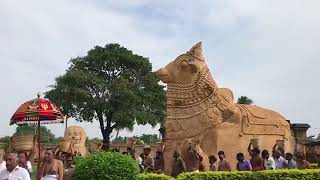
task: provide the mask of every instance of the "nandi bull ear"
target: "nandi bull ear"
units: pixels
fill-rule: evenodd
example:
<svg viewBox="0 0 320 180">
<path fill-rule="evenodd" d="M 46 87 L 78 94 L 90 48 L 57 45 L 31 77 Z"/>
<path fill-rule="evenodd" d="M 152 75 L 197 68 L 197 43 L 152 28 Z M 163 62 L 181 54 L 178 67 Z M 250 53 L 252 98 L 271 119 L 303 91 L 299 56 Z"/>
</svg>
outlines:
<svg viewBox="0 0 320 180">
<path fill-rule="evenodd" d="M 201 41 L 199 42 L 192 47 L 187 53 L 189 55 L 197 59 L 198 60 L 203 61 L 205 60 L 203 55 L 202 48 L 202 43 Z"/>
</svg>

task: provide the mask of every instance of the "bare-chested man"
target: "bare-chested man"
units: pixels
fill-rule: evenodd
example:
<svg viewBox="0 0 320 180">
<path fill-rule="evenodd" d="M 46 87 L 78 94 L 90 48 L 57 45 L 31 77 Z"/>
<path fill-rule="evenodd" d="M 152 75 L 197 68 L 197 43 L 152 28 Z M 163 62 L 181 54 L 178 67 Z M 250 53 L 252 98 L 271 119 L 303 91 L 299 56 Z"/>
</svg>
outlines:
<svg viewBox="0 0 320 180">
<path fill-rule="evenodd" d="M 259 148 L 255 147 L 252 150 L 251 148 L 252 144 L 250 143 L 248 147 L 248 152 L 251 157 L 250 161 L 252 168 L 253 171 L 263 170 L 265 169 L 264 165 L 264 161 L 263 160 L 260 156 L 260 152 Z"/>
<path fill-rule="evenodd" d="M 54 156 L 52 150 L 46 150 L 44 159 L 40 166 L 40 167 L 38 175 L 38 180 L 40 180 L 42 177 L 43 179 L 41 180 L 63 180 L 63 175 L 64 169 L 63 162 L 54 158 Z"/>
<path fill-rule="evenodd" d="M 218 154 L 220 162 L 219 160 L 218 165 L 218 171 L 230 171 L 231 169 L 230 163 L 225 159 L 225 156 L 224 151 L 219 151 Z"/>
</svg>

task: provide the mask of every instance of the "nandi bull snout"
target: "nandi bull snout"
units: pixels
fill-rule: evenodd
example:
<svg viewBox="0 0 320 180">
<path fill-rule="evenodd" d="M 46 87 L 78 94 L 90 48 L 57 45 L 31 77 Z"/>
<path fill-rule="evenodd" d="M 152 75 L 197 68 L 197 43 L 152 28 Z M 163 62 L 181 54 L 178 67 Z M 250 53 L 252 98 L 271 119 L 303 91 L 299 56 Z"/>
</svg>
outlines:
<svg viewBox="0 0 320 180">
<path fill-rule="evenodd" d="M 162 82 L 167 83 L 169 82 L 169 73 L 167 69 L 168 68 L 161 68 L 153 73 L 157 74 L 156 75 Z"/>
</svg>

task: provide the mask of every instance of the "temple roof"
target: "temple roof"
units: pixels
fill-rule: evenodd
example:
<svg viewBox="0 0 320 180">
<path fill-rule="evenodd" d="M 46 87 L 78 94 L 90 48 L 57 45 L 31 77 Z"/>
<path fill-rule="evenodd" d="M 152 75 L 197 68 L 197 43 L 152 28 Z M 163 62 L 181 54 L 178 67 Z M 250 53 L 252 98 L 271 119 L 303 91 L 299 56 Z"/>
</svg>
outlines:
<svg viewBox="0 0 320 180">
<path fill-rule="evenodd" d="M 291 124 L 290 122 L 290 127 L 293 128 L 306 128 L 307 129 L 311 127 L 309 124 L 301 123 L 295 123 Z"/>
</svg>

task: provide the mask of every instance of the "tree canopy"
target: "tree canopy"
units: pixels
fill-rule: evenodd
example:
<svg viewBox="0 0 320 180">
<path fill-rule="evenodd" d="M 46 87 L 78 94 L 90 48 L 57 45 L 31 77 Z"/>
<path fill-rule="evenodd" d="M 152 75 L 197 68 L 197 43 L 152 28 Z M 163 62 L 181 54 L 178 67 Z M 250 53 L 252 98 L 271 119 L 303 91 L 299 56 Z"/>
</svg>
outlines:
<svg viewBox="0 0 320 180">
<path fill-rule="evenodd" d="M 240 104 L 245 104 L 249 105 L 253 103 L 253 100 L 252 100 L 246 96 L 241 96 L 240 98 L 239 96 L 237 103 Z"/>
<path fill-rule="evenodd" d="M 116 138 L 112 140 L 112 143 L 120 144 L 124 144 L 127 143 L 128 138 L 124 136 L 125 137 L 120 136 L 116 137 Z"/>
<path fill-rule="evenodd" d="M 146 144 L 155 144 L 161 142 L 161 139 L 159 139 L 157 134 L 143 134 L 140 136 L 135 137 L 141 140 Z"/>
<path fill-rule="evenodd" d="M 5 137 L 0 137 L 0 143 L 5 143 L 6 144 L 10 142 L 11 138 L 10 136 L 3 136 Z"/>
<path fill-rule="evenodd" d="M 134 136 L 134 139 L 135 137 L 137 141 L 136 144 L 155 144 L 161 142 L 161 139 L 159 139 L 157 134 L 143 134 L 140 136 Z M 117 137 L 111 142 L 116 143 L 123 144 L 127 143 L 128 137 L 125 137 L 119 136 Z"/>
<path fill-rule="evenodd" d="M 40 139 L 42 143 L 52 143 L 54 141 L 55 137 L 53 133 L 48 129 L 44 126 L 41 126 L 40 129 Z M 18 126 L 16 129 L 16 133 L 15 131 L 14 135 L 31 135 L 35 134 L 35 129 L 37 129 L 38 128 L 34 126 L 36 125 L 26 125 L 24 126 Z"/>
<path fill-rule="evenodd" d="M 46 97 L 58 104 L 66 115 L 70 117 L 74 117 L 79 121 L 87 121 L 91 122 L 95 120 L 99 121 L 101 131 L 104 143 L 110 143 L 110 135 L 114 129 L 132 128 L 135 123 L 144 125 L 149 123 L 153 126 L 164 121 L 165 103 L 165 93 L 157 78 L 152 72 L 152 67 L 149 59 L 138 55 L 127 49 L 117 44 L 108 44 L 104 47 L 97 46 L 88 52 L 87 56 L 74 58 L 69 61 L 71 65 L 67 70 L 65 74 L 56 78 L 56 81 L 51 90 L 46 93 Z"/>
</svg>

